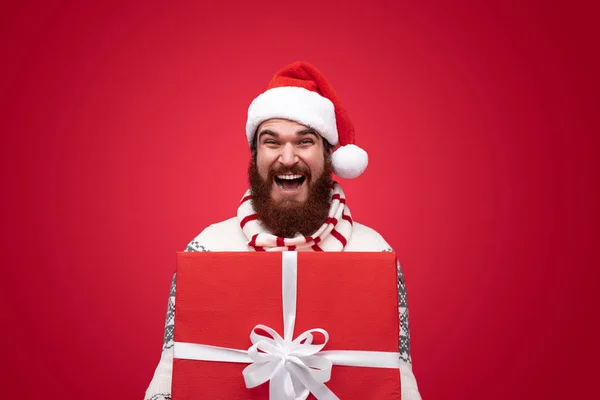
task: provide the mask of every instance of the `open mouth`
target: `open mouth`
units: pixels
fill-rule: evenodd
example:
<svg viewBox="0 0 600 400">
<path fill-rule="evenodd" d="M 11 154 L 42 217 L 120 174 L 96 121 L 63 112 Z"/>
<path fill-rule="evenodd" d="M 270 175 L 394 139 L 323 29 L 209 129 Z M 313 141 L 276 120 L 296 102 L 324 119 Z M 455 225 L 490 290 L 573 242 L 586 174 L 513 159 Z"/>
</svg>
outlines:
<svg viewBox="0 0 600 400">
<path fill-rule="evenodd" d="M 285 174 L 283 175 L 276 175 L 274 178 L 275 183 L 284 191 L 292 191 L 297 189 L 303 184 L 305 180 L 305 176 L 296 174 Z"/>
</svg>

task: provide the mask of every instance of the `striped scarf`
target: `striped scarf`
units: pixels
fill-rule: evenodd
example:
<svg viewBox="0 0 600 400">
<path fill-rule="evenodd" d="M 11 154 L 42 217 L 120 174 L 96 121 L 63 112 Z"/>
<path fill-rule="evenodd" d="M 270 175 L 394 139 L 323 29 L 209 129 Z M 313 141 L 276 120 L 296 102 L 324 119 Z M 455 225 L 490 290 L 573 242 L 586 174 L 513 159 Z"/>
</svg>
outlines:
<svg viewBox="0 0 600 400">
<path fill-rule="evenodd" d="M 332 200 L 328 216 L 325 222 L 313 235 L 306 237 L 298 233 L 294 238 L 287 238 L 279 237 L 268 232 L 259 221 L 253 207 L 250 189 L 244 194 L 237 212 L 237 216 L 241 228 L 248 240 L 248 246 L 256 251 L 342 251 L 350 238 L 353 224 L 350 211 L 346 205 L 344 192 L 338 183 L 334 182 L 332 190 Z"/>
</svg>

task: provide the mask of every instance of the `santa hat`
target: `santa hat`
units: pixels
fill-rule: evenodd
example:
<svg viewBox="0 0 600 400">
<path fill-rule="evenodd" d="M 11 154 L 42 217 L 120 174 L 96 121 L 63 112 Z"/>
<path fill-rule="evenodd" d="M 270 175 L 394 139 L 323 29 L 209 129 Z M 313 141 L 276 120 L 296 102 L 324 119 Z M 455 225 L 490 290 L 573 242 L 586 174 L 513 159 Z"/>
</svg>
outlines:
<svg viewBox="0 0 600 400">
<path fill-rule="evenodd" d="M 355 140 L 354 127 L 348 117 L 345 110 L 325 76 L 313 66 L 305 62 L 294 62 L 279 70 L 270 81 L 267 90 L 253 100 L 248 110 L 248 117 L 246 125 L 246 133 L 249 144 L 254 140 L 254 136 L 258 127 L 262 122 L 274 118 L 281 118 L 291 120 L 314 129 L 333 146 L 339 145 L 332 155 L 333 172 L 340 177 L 350 179 L 358 177 L 366 169 L 368 162 L 367 152 L 354 144 Z"/>
</svg>

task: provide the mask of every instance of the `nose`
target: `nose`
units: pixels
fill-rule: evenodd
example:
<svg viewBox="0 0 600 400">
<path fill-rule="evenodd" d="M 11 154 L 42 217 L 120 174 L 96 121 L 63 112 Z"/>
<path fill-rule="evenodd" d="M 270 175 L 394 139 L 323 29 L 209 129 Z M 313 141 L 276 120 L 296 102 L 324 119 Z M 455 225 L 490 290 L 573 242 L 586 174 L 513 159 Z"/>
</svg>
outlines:
<svg viewBox="0 0 600 400">
<path fill-rule="evenodd" d="M 279 159 L 279 162 L 283 165 L 287 167 L 290 167 L 297 163 L 298 161 L 297 155 L 295 154 L 295 150 L 293 145 L 291 143 L 287 143 L 282 149 Z"/>
</svg>

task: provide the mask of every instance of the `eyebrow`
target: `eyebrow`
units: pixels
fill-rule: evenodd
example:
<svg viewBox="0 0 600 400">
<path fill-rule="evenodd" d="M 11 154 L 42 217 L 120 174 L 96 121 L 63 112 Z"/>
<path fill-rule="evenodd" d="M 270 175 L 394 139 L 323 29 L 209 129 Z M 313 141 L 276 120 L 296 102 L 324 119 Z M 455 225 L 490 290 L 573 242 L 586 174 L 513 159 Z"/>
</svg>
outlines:
<svg viewBox="0 0 600 400">
<path fill-rule="evenodd" d="M 263 135 L 266 135 L 275 137 L 279 137 L 279 136 L 276 132 L 266 129 L 264 130 L 263 130 L 259 133 L 258 140 L 259 140 L 259 142 Z"/>
<path fill-rule="evenodd" d="M 303 129 L 297 132 L 296 133 L 297 136 L 312 135 L 316 138 L 318 139 L 319 135 L 318 134 L 315 130 L 311 128 L 306 128 L 308 129 Z M 262 130 L 259 134 L 258 139 L 259 141 L 262 137 L 264 135 L 272 136 L 276 138 L 279 137 L 279 134 L 271 130 L 267 129 L 264 129 L 266 130 Z"/>
<path fill-rule="evenodd" d="M 296 135 L 299 136 L 308 135 L 312 135 L 316 137 L 318 140 L 319 135 L 318 134 L 315 130 L 311 128 L 307 128 L 297 132 Z"/>
</svg>

